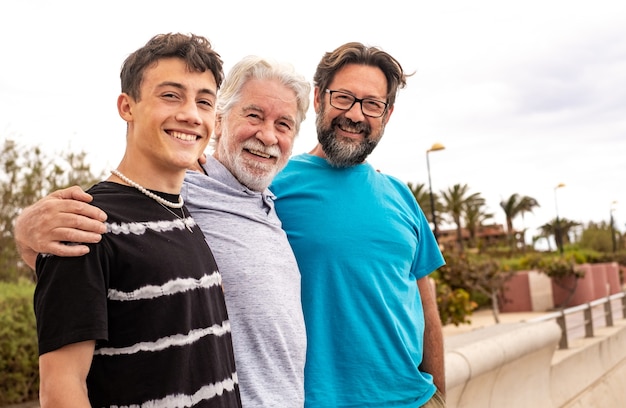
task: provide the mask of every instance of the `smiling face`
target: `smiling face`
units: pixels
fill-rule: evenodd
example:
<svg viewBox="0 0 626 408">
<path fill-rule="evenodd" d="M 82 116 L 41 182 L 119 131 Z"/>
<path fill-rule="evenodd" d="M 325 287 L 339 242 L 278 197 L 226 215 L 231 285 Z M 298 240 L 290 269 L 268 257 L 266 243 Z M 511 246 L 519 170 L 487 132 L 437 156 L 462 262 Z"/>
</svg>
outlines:
<svg viewBox="0 0 626 408">
<path fill-rule="evenodd" d="M 393 110 L 391 105 L 382 117 L 374 118 L 362 114 L 361 103 L 355 103 L 349 110 L 341 110 L 331 106 L 329 102 L 330 94 L 324 89 L 315 88 L 314 104 L 317 115 L 316 123 L 319 145 L 312 153 L 325 158 L 332 165 L 338 167 L 347 167 L 362 163 L 373 150 L 381 139 L 384 132 L 384 128 Z M 379 68 L 370 66 L 354 64 L 349 64 L 337 71 L 327 89 L 335 91 L 341 91 L 360 99 L 369 98 L 380 101 L 386 101 L 387 89 L 387 81 L 385 75 Z"/>
<path fill-rule="evenodd" d="M 147 178 L 156 179 L 155 175 L 164 176 L 170 174 L 184 175 L 185 170 L 195 163 L 206 147 L 215 124 L 215 105 L 217 89 L 215 78 L 210 71 L 200 72 L 190 72 L 183 60 L 176 58 L 168 58 L 160 60 L 144 72 L 140 90 L 140 100 L 135 100 L 123 92 L 118 99 L 118 112 L 128 124 L 126 153 L 120 168 L 129 177 L 139 182 Z M 154 183 L 145 183 L 157 188 Z"/>
<path fill-rule="evenodd" d="M 243 86 L 237 102 L 224 116 L 217 118 L 215 133 L 217 140 L 214 157 L 224 165 L 242 184 L 254 191 L 262 191 L 268 187 L 274 177 L 286 164 L 291 153 L 296 132 L 297 102 L 295 92 L 282 84 L 278 80 L 268 79 L 250 79 Z"/>
</svg>

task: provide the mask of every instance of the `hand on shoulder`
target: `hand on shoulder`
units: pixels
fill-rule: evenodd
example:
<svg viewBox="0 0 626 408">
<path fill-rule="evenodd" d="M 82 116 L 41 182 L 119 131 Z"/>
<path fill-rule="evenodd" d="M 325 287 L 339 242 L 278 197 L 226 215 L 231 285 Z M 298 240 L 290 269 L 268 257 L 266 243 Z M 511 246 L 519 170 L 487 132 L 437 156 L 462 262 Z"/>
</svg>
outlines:
<svg viewBox="0 0 626 408">
<path fill-rule="evenodd" d="M 77 186 L 73 186 L 52 193 L 23 210 L 16 220 L 14 231 L 14 238 L 22 257 L 27 264 L 34 268 L 37 253 L 49 253 L 61 256 L 80 256 L 90 251 L 86 245 L 76 245 L 68 246 L 64 242 L 87 243 L 96 243 L 100 241 L 102 233 L 106 231 L 104 223 L 107 215 L 102 210 L 89 204 L 93 200 L 90 195 Z"/>
</svg>

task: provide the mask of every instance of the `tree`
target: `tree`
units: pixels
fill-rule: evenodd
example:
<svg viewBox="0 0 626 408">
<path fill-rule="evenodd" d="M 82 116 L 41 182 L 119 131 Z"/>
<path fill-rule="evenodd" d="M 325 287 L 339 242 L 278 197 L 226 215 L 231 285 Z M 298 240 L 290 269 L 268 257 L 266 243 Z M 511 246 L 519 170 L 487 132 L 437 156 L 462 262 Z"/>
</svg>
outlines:
<svg viewBox="0 0 626 408">
<path fill-rule="evenodd" d="M 500 293 L 506 283 L 516 272 L 507 268 L 503 268 L 497 260 L 493 258 L 476 257 L 470 256 L 466 253 L 452 250 L 445 252 L 446 265 L 438 269 L 438 274 L 441 281 L 451 288 L 452 291 L 458 291 L 463 290 L 471 294 L 476 292 L 482 294 L 490 299 L 495 322 L 499 323 L 498 293 Z M 465 319 L 458 322 L 464 323 Z"/>
<path fill-rule="evenodd" d="M 38 147 L 25 147 L 18 145 L 14 140 L 5 139 L 0 152 L 0 167 L 3 171 L 0 178 L 0 280 L 9 281 L 14 281 L 22 277 L 33 278 L 32 272 L 21 260 L 17 251 L 12 234 L 14 221 L 22 209 L 55 190 L 75 185 L 87 188 L 102 178 L 102 174 L 95 176 L 91 171 L 89 165 L 85 163 L 86 153 L 82 152 L 77 154 L 71 152 L 55 155 L 55 159 L 51 159 Z"/>
<path fill-rule="evenodd" d="M 580 226 L 581 224 L 577 222 L 563 218 L 559 218 L 558 223 L 556 218 L 550 222 L 543 225 L 539 227 L 540 231 L 540 236 L 544 237 L 548 240 L 548 244 L 550 251 L 551 249 L 549 238 L 551 236 L 555 237 L 555 243 L 556 241 L 556 235 L 557 229 L 560 229 L 561 240 L 563 245 L 571 243 L 570 234 L 574 228 Z M 557 251 L 559 248 L 559 244 L 557 241 Z"/>
<path fill-rule="evenodd" d="M 550 239 L 549 240 L 550 234 L 543 228 L 545 225 L 539 228 L 539 233 L 536 235 L 532 236 L 532 245 L 533 249 L 536 248 L 537 242 L 538 242 L 543 239 L 545 239 L 548 249 L 551 253 L 552 249 Z"/>
<path fill-rule="evenodd" d="M 523 217 L 525 213 L 534 211 L 533 209 L 540 206 L 536 199 L 528 196 L 520 196 L 519 194 L 515 193 L 506 200 L 500 201 L 500 207 L 504 210 L 506 217 L 508 244 L 513 248 L 514 241 L 513 236 L 514 232 L 513 227 L 513 220 L 519 216 Z"/>
<path fill-rule="evenodd" d="M 486 204 L 484 199 L 482 197 L 478 197 L 474 200 L 466 203 L 464 207 L 464 220 L 466 228 L 469 233 L 469 239 L 470 247 L 476 247 L 477 245 L 476 240 L 477 232 L 484 223 L 486 221 L 493 218 L 493 214 L 485 211 Z"/>
<path fill-rule="evenodd" d="M 598 223 L 589 222 L 582 232 L 579 243 L 580 248 L 584 248 L 606 253 L 613 252 L 613 242 L 611 234 L 614 234 L 615 232 L 608 223 L 604 222 Z M 616 242 L 621 240 L 619 232 L 617 232 Z"/>
<path fill-rule="evenodd" d="M 470 194 L 468 184 L 461 185 L 457 184 L 447 190 L 448 191 L 441 191 L 443 202 L 443 209 L 445 213 L 447 213 L 456 227 L 457 235 L 457 244 L 460 251 L 464 250 L 462 232 L 462 218 L 465 213 L 466 207 L 475 205 L 481 200 L 484 202 L 479 193 Z"/>
</svg>

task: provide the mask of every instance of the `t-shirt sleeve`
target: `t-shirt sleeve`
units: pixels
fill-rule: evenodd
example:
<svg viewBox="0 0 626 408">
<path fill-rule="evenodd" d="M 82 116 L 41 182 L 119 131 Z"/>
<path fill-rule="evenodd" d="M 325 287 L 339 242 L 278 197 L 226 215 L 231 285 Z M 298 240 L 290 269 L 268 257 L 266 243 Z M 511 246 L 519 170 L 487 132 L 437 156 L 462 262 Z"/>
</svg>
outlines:
<svg viewBox="0 0 626 408">
<path fill-rule="evenodd" d="M 106 277 L 103 266 L 101 245 L 91 245 L 89 254 L 79 257 L 60 257 L 49 255 L 39 255 L 36 266 L 37 283 L 34 295 L 34 307 L 37 320 L 37 330 L 40 355 L 73 343 L 89 340 L 102 340 L 107 338 L 107 296 Z"/>
</svg>

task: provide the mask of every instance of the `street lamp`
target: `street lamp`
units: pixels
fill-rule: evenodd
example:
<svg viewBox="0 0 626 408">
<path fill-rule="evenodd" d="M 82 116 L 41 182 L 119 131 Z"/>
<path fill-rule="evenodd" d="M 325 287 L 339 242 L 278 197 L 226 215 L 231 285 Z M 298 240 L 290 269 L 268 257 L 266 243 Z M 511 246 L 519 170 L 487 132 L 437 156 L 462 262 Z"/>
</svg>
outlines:
<svg viewBox="0 0 626 408">
<path fill-rule="evenodd" d="M 430 201 L 431 213 L 432 220 L 434 227 L 434 237 L 438 242 L 438 230 L 435 211 L 435 206 L 431 180 L 429 160 L 429 153 L 431 152 L 443 150 L 445 149 L 445 146 L 439 143 L 434 143 L 426 152 L 427 170 L 428 174 L 429 188 Z"/>
<path fill-rule="evenodd" d="M 554 189 L 555 208 L 556 212 L 555 233 L 555 241 L 560 254 L 563 254 L 563 244 L 561 232 L 560 221 L 558 212 L 557 195 L 557 190 L 560 188 L 565 187 L 565 183 L 559 183 Z"/>
<path fill-rule="evenodd" d="M 616 244 L 616 237 L 614 227 L 614 222 L 613 213 L 615 209 L 613 205 L 617 204 L 617 201 L 613 201 L 611 204 L 610 211 L 610 228 L 612 243 L 612 252 L 615 253 L 617 245 Z"/>
</svg>

